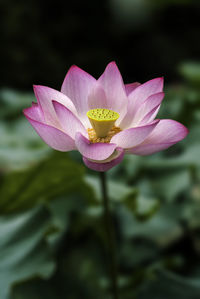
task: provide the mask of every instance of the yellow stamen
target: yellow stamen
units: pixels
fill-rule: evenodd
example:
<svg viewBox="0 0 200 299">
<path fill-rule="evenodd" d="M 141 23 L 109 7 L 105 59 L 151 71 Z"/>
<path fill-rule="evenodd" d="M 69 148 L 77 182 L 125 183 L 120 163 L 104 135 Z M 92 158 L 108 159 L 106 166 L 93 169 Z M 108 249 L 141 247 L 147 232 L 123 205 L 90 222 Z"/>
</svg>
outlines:
<svg viewBox="0 0 200 299">
<path fill-rule="evenodd" d="M 105 143 L 109 143 L 112 137 L 116 134 L 120 132 L 122 130 L 118 127 L 115 126 L 111 128 L 111 129 L 108 133 L 106 137 L 97 137 L 95 130 L 92 128 L 90 128 L 87 130 L 88 132 L 89 139 L 91 143 L 99 143 L 97 142 Z"/>
<path fill-rule="evenodd" d="M 107 137 L 108 133 L 114 125 L 115 121 L 119 118 L 119 114 L 117 112 L 107 109 L 97 108 L 99 109 L 93 109 L 88 111 L 87 114 L 87 115 L 94 130 L 98 139 L 99 138 Z"/>
</svg>

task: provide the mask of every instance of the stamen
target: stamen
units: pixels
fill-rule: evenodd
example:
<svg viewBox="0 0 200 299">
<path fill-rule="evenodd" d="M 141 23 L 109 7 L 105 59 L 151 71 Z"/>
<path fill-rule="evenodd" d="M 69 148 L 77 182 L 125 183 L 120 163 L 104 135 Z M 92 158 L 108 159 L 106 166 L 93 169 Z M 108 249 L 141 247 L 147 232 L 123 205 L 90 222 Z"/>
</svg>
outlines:
<svg viewBox="0 0 200 299">
<path fill-rule="evenodd" d="M 87 115 L 94 130 L 96 134 L 96 136 L 100 138 L 107 137 L 108 132 L 109 132 L 114 125 L 115 121 L 119 118 L 119 114 L 117 112 L 107 109 L 97 108 L 99 109 L 93 109 L 88 111 L 87 114 Z"/>
<path fill-rule="evenodd" d="M 108 133 L 106 137 L 97 137 L 95 130 L 92 128 L 90 128 L 87 130 L 88 132 L 89 139 L 91 143 L 109 143 L 112 137 L 116 134 L 120 132 L 122 130 L 119 127 L 113 126 L 109 132 Z"/>
</svg>

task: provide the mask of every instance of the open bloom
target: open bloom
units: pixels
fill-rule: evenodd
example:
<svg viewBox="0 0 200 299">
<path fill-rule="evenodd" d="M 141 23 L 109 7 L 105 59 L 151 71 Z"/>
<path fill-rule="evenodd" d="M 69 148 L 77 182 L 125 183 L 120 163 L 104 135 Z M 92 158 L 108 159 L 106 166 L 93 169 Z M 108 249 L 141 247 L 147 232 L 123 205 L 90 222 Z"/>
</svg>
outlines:
<svg viewBox="0 0 200 299">
<path fill-rule="evenodd" d="M 182 140 L 188 133 L 187 128 L 178 122 L 170 119 L 155 119 L 164 96 L 163 89 L 163 78 L 157 78 L 149 81 L 143 84 L 138 83 L 124 84 L 120 73 L 115 63 L 111 62 L 106 68 L 104 72 L 98 80 L 76 66 L 72 66 L 68 72 L 65 78 L 60 92 L 48 87 L 42 86 L 33 86 L 38 103 L 33 103 L 32 107 L 25 109 L 24 112 L 25 116 L 42 139 L 51 147 L 60 151 L 66 151 L 77 150 L 82 154 L 85 165 L 94 170 L 99 171 L 106 171 L 122 161 L 124 154 L 145 155 L 149 155 L 165 149 Z"/>
</svg>

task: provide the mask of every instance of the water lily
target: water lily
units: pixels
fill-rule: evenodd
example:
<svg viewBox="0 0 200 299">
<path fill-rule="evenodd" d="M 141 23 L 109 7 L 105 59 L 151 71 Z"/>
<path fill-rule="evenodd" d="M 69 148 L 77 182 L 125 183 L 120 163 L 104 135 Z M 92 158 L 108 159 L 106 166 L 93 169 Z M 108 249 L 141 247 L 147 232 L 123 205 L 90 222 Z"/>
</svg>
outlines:
<svg viewBox="0 0 200 299">
<path fill-rule="evenodd" d="M 107 66 L 103 74 L 97 80 L 77 66 L 72 66 L 69 70 L 62 85 L 61 92 L 51 88 L 43 86 L 34 86 L 34 90 L 38 103 L 33 103 L 32 107 L 25 109 L 24 112 L 25 116 L 42 139 L 51 147 L 57 150 L 67 152 L 67 151 L 78 150 L 83 157 L 83 160 L 86 166 L 97 171 L 106 171 L 122 161 L 124 154 L 143 155 L 149 155 L 168 148 L 183 139 L 188 133 L 187 128 L 180 123 L 176 121 L 168 119 L 155 119 L 164 96 L 163 89 L 163 78 L 156 78 L 143 84 L 138 83 L 124 84 L 122 77 L 115 63 L 111 62 Z"/>
</svg>

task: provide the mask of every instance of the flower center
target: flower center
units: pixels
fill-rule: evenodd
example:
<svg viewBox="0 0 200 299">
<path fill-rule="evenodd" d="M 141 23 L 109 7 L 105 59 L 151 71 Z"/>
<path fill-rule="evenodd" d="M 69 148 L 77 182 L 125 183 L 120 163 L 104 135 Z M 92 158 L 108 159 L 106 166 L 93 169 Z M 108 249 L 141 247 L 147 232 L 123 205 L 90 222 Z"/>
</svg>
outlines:
<svg viewBox="0 0 200 299">
<path fill-rule="evenodd" d="M 107 109 L 97 108 L 99 109 L 93 109 L 88 111 L 87 114 L 87 115 L 92 126 L 95 132 L 97 138 L 103 138 L 107 137 L 109 132 L 113 127 L 115 123 L 115 121 L 119 118 L 119 114 L 117 112 Z"/>
<path fill-rule="evenodd" d="M 95 130 L 93 128 L 89 128 L 87 129 L 90 142 L 93 143 L 109 143 L 112 137 L 116 134 L 120 132 L 122 130 L 118 127 L 114 126 L 108 131 L 110 132 L 108 132 L 106 137 L 97 137 Z"/>
</svg>

